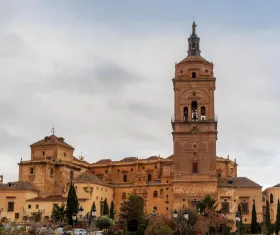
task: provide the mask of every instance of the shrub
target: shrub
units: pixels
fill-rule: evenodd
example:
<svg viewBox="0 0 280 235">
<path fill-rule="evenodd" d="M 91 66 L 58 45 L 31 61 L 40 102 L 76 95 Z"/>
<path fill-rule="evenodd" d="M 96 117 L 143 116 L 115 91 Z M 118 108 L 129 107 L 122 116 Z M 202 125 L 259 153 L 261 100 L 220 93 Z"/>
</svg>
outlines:
<svg viewBox="0 0 280 235">
<path fill-rule="evenodd" d="M 104 215 L 105 216 L 98 217 L 97 222 L 96 220 L 96 225 L 99 229 L 103 230 L 101 229 L 107 229 L 105 228 L 111 227 L 115 225 L 114 221 L 110 218 L 108 216 Z"/>
</svg>

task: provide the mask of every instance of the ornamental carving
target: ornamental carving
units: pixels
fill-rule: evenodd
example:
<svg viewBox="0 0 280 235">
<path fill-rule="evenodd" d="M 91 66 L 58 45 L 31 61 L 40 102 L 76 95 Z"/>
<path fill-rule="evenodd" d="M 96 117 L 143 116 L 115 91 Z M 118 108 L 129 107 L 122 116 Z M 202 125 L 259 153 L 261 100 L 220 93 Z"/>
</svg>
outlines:
<svg viewBox="0 0 280 235">
<path fill-rule="evenodd" d="M 206 152 L 207 150 L 207 149 L 206 145 L 201 142 L 188 142 L 188 143 L 184 145 L 183 150 L 183 152 Z"/>
</svg>

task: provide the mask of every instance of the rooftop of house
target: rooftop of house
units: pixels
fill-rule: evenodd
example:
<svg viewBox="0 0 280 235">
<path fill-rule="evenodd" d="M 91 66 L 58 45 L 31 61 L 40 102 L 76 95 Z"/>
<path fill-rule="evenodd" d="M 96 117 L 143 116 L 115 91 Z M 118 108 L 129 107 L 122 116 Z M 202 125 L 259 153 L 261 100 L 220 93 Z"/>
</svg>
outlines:
<svg viewBox="0 0 280 235">
<path fill-rule="evenodd" d="M 109 187 L 111 187 L 111 185 L 110 185 L 105 181 L 99 178 L 99 177 L 92 174 L 88 172 L 85 172 L 81 174 L 74 179 L 74 183 L 92 183 L 102 185 Z"/>
<path fill-rule="evenodd" d="M 65 202 L 67 201 L 67 197 L 64 197 L 60 195 L 50 195 L 52 196 L 43 197 L 45 198 L 41 197 L 37 197 L 26 200 L 26 201 L 31 202 L 44 202 L 42 201 L 47 202 Z M 89 199 L 83 198 L 78 198 L 78 201 L 85 201 Z"/>
<path fill-rule="evenodd" d="M 54 135 L 50 135 L 52 136 L 47 136 L 43 139 L 34 143 L 30 145 L 30 147 L 43 146 L 54 145 L 58 145 L 64 147 L 69 148 L 74 150 L 74 148 L 70 145 L 65 142 L 63 137 L 58 137 Z"/>
<path fill-rule="evenodd" d="M 261 186 L 255 182 L 246 177 L 226 177 L 228 178 L 220 179 L 218 181 L 218 186 L 221 187 L 228 187 L 249 188 L 262 188 L 262 186 Z"/>
<path fill-rule="evenodd" d="M 23 181 L 16 181 L 14 182 L 9 182 L 5 184 L 0 184 L 0 190 L 26 190 L 39 191 L 31 182 Z"/>
</svg>

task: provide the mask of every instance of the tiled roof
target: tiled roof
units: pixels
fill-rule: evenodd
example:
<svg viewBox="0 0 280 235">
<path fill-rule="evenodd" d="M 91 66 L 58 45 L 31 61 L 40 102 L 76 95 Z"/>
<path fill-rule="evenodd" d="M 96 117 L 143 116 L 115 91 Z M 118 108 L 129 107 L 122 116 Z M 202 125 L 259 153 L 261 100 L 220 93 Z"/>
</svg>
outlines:
<svg viewBox="0 0 280 235">
<path fill-rule="evenodd" d="M 272 187 L 280 187 L 280 183 L 277 184 Z"/>
<path fill-rule="evenodd" d="M 144 160 L 156 160 L 160 158 L 161 157 L 156 156 L 152 156 L 146 159 Z"/>
<path fill-rule="evenodd" d="M 49 202 L 65 202 L 67 201 L 67 197 L 63 197 L 60 195 L 50 195 L 52 196 L 48 196 L 44 198 L 40 197 L 37 197 L 26 200 L 26 201 L 33 202 L 31 201 L 38 202 L 44 202 L 42 201 Z M 83 198 L 78 198 L 78 201 L 85 201 L 89 199 Z"/>
<path fill-rule="evenodd" d="M 52 136 L 47 136 L 43 139 L 30 145 L 30 147 L 38 146 L 55 145 L 59 145 L 67 148 L 74 149 L 74 148 L 65 142 L 64 143 L 64 138 L 62 137 L 58 137 L 54 135 L 50 135 Z"/>
<path fill-rule="evenodd" d="M 76 177 L 77 178 L 73 181 L 76 183 L 85 183 L 83 182 L 93 183 L 101 185 L 110 186 L 107 182 L 92 174 L 88 172 L 85 172 L 83 173 Z"/>
<path fill-rule="evenodd" d="M 209 63 L 211 63 L 202 57 L 200 56 L 187 56 L 187 57 L 178 63 L 178 64 L 186 62 L 200 62 L 198 61 Z"/>
<path fill-rule="evenodd" d="M 221 187 L 230 187 L 253 188 L 259 188 L 263 187 L 253 181 L 245 177 L 229 177 L 224 179 L 219 179 L 218 182 L 218 186 Z"/>
<path fill-rule="evenodd" d="M 127 157 L 125 158 L 119 161 L 123 162 L 128 162 L 135 161 L 139 160 L 135 157 Z"/>
<path fill-rule="evenodd" d="M 6 184 L 0 184 L 0 190 L 4 189 L 5 190 L 9 189 L 10 191 L 10 189 L 15 190 L 28 190 L 39 191 L 31 182 L 23 181 L 17 181 L 15 182 L 9 182 Z"/>
<path fill-rule="evenodd" d="M 110 159 L 104 159 L 100 160 L 94 163 L 97 164 L 108 164 L 112 162 L 112 160 Z"/>
</svg>

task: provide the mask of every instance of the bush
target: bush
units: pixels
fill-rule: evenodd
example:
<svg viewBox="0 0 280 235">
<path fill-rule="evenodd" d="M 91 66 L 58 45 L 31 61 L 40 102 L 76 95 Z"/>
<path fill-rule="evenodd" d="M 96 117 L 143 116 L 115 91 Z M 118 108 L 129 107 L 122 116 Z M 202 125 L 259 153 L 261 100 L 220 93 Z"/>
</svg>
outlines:
<svg viewBox="0 0 280 235">
<path fill-rule="evenodd" d="M 105 216 L 98 217 L 97 222 L 96 220 L 96 225 L 99 229 L 103 230 L 101 229 L 105 229 L 111 227 L 115 225 L 114 221 L 110 218 L 108 216 L 104 215 Z"/>
<path fill-rule="evenodd" d="M 145 235 L 173 235 L 173 231 L 168 225 L 164 224 L 163 220 L 158 220 L 153 223 L 154 224 L 149 225 L 145 231 Z"/>
</svg>

